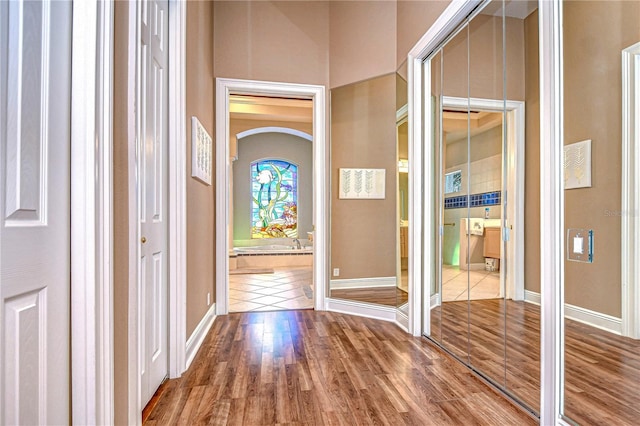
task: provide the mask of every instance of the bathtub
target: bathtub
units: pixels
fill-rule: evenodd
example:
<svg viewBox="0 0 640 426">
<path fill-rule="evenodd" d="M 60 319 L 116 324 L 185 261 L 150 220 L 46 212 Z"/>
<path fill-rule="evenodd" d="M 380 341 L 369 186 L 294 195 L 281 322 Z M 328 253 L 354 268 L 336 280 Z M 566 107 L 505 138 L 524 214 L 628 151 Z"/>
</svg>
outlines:
<svg viewBox="0 0 640 426">
<path fill-rule="evenodd" d="M 313 246 L 303 246 L 300 250 L 290 245 L 272 244 L 273 245 L 268 245 L 248 247 L 235 247 L 234 252 L 238 253 L 261 254 L 267 255 L 278 254 L 293 254 L 301 251 L 308 252 L 313 250 Z"/>
<path fill-rule="evenodd" d="M 233 255 L 236 259 L 238 268 L 254 268 L 275 267 L 298 266 L 311 266 L 313 261 L 313 247 L 309 241 L 305 240 L 300 241 L 302 247 L 299 249 L 293 244 L 273 244 L 253 246 L 238 247 L 234 247 L 233 251 Z"/>
</svg>

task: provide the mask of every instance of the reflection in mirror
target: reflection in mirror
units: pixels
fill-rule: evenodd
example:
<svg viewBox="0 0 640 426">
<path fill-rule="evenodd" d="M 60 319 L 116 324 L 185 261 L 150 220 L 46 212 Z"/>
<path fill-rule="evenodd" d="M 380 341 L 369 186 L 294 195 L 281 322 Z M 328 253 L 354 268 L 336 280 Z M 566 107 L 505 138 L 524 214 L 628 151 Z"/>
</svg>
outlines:
<svg viewBox="0 0 640 426">
<path fill-rule="evenodd" d="M 466 201 L 470 188 L 468 139 L 470 126 L 467 102 L 463 102 L 455 111 L 444 104 L 445 97 L 456 96 L 466 96 L 469 77 L 468 54 L 469 29 L 467 25 L 458 34 L 443 47 L 441 60 L 442 90 L 443 96 L 440 103 L 441 125 L 441 159 L 439 176 L 441 180 L 439 209 L 440 225 L 441 278 L 441 334 L 442 344 L 465 363 L 469 363 L 469 278 L 471 271 L 467 266 L 473 258 L 472 251 L 466 249 L 471 241 L 474 245 L 476 237 L 466 234 L 466 220 L 469 216 L 469 207 Z M 458 172 L 461 178 L 460 185 L 446 188 L 446 173 L 452 173 L 454 184 Z M 458 192 L 446 193 L 450 189 Z M 455 211 L 455 217 L 450 213 Z"/>
<path fill-rule="evenodd" d="M 507 104 L 505 133 L 508 141 L 512 141 L 515 133 L 516 147 L 522 154 L 521 161 L 515 149 L 509 149 L 508 162 L 504 162 L 507 184 L 504 188 L 508 196 L 505 224 L 510 234 L 510 242 L 506 244 L 507 249 L 506 269 L 508 280 L 505 292 L 507 299 L 505 303 L 506 333 L 505 388 L 534 412 L 540 413 L 540 224 L 538 214 L 540 210 L 540 158 L 539 61 L 539 39 L 537 2 L 512 2 L 505 5 L 507 47 L 506 52 L 507 80 L 505 86 L 505 96 L 508 101 L 524 100 L 524 122 L 521 126 L 517 120 L 518 114 Z M 517 209 L 512 208 L 519 203 L 523 204 Z M 510 247 L 511 241 L 521 239 Z M 512 170 L 518 172 L 513 177 Z"/>
<path fill-rule="evenodd" d="M 332 172 L 331 227 L 331 268 L 330 297 L 372 304 L 384 305 L 395 308 L 398 300 L 407 300 L 406 292 L 398 289 L 398 242 L 399 236 L 398 201 L 399 197 L 396 111 L 398 77 L 393 73 L 340 87 L 331 90 L 331 168 Z"/>
<path fill-rule="evenodd" d="M 525 295 L 539 290 L 539 223 L 533 216 L 525 223 L 524 198 L 535 210 L 539 205 L 539 160 L 537 47 L 538 43 L 536 2 L 496 2 L 490 3 L 425 63 L 431 74 L 430 94 L 436 115 L 430 119 L 435 132 L 436 187 L 433 191 L 436 206 L 437 265 L 431 290 L 430 337 L 491 382 L 534 412 L 539 411 L 539 338 L 539 309 L 534 296 L 525 301 Z"/>
<path fill-rule="evenodd" d="M 523 69 L 518 66 L 525 56 L 522 47 L 522 21 L 512 22 L 503 16 L 504 2 L 497 1 L 492 4 L 469 22 L 468 41 L 469 83 L 467 99 L 468 115 L 467 149 L 468 215 L 460 224 L 461 235 L 466 236 L 467 246 L 463 248 L 467 255 L 468 262 L 461 262 L 460 267 L 468 272 L 469 328 L 469 363 L 479 372 L 500 387 L 505 386 L 505 280 L 510 272 L 507 267 L 506 251 L 502 237 L 502 226 L 508 219 L 502 197 L 508 183 L 503 177 L 503 160 L 509 158 L 508 145 L 504 137 L 504 125 L 505 73 L 507 78 L 514 73 L 503 71 L 513 69 L 515 63 L 520 73 Z M 489 110 L 483 103 L 495 103 L 494 111 Z M 523 75 L 516 82 L 521 86 Z"/>
<path fill-rule="evenodd" d="M 638 334 L 637 313 L 640 309 L 637 284 L 637 254 L 630 252 L 637 246 L 638 225 L 627 226 L 638 221 L 637 204 L 628 201 L 637 199 L 637 173 L 625 172 L 625 164 L 633 170 L 638 141 L 640 93 L 638 89 L 640 81 L 640 1 L 585 2 L 564 1 L 563 6 L 563 56 L 565 167 L 564 215 L 565 235 L 569 229 L 593 230 L 596 249 L 592 263 L 577 261 L 575 254 L 588 252 L 588 242 L 567 237 L 564 260 L 565 339 L 564 344 L 564 394 L 563 415 L 580 424 L 602 424 L 631 425 L 640 422 L 640 339 Z M 590 141 L 590 158 L 578 142 Z"/>
<path fill-rule="evenodd" d="M 424 66 L 429 68 L 424 72 L 431 75 L 430 99 L 424 101 L 431 103 L 433 113 L 432 122 L 433 157 L 437 163 L 435 168 L 439 170 L 442 159 L 442 134 L 441 128 L 442 122 L 442 109 L 441 105 L 442 95 L 442 51 L 438 51 Z M 435 277 L 425 277 L 430 279 L 429 299 L 430 317 L 429 336 L 438 342 L 442 342 L 442 330 L 441 326 L 442 316 L 441 304 L 442 284 L 442 268 L 437 266 L 434 270 Z M 434 224 L 426 224 L 426 226 L 440 226 L 443 222 L 443 211 L 440 206 L 442 197 L 444 183 L 440 180 L 440 173 L 435 173 L 434 186 L 433 191 L 426 191 L 428 201 L 427 205 L 433 209 Z M 437 265 L 441 265 L 443 261 L 440 241 L 432 243 Z M 449 223 L 447 227 L 455 226 Z M 440 228 L 444 230 L 449 228 Z"/>
<path fill-rule="evenodd" d="M 396 73 L 396 124 L 397 162 L 397 202 L 398 206 L 397 217 L 397 225 L 398 229 L 397 242 L 398 246 L 397 253 L 397 265 L 396 280 L 397 294 L 396 306 L 407 318 L 409 313 L 408 298 L 408 271 L 409 249 L 409 171 L 408 138 L 407 94 L 406 66 L 406 60 Z"/>
<path fill-rule="evenodd" d="M 397 128 L 397 141 L 398 157 L 397 176 L 398 188 L 397 192 L 398 204 L 398 235 L 397 282 L 397 297 L 396 306 L 408 316 L 408 273 L 409 239 L 408 233 L 409 185 L 408 134 L 408 123 L 406 114 L 401 108 Z"/>
</svg>

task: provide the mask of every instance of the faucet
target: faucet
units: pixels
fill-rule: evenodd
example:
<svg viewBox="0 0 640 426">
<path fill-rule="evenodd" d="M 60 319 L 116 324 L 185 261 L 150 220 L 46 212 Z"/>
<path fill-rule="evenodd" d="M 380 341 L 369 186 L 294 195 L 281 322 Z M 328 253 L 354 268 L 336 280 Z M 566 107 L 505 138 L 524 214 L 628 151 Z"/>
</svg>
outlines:
<svg viewBox="0 0 640 426">
<path fill-rule="evenodd" d="M 295 238 L 292 242 L 296 244 L 297 249 L 300 250 L 302 249 L 301 243 L 300 243 L 299 239 Z"/>
</svg>

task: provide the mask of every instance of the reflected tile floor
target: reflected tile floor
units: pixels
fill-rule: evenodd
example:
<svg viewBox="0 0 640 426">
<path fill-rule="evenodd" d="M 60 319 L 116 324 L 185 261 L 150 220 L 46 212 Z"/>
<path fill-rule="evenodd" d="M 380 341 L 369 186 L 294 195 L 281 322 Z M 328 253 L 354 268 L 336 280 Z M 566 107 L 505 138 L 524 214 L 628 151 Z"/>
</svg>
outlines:
<svg viewBox="0 0 640 426">
<path fill-rule="evenodd" d="M 229 312 L 264 311 L 272 311 L 298 309 L 313 309 L 313 282 L 311 265 L 301 267 L 286 267 L 274 268 L 274 273 L 229 275 Z"/>
<path fill-rule="evenodd" d="M 496 298 L 500 297 L 500 272 L 490 272 L 482 270 L 476 270 L 468 271 L 459 269 L 459 266 L 447 265 L 443 265 L 442 272 L 442 280 L 443 284 L 442 295 L 442 301 L 468 300 L 468 291 L 470 291 L 470 300 L 475 300 Z"/>
</svg>

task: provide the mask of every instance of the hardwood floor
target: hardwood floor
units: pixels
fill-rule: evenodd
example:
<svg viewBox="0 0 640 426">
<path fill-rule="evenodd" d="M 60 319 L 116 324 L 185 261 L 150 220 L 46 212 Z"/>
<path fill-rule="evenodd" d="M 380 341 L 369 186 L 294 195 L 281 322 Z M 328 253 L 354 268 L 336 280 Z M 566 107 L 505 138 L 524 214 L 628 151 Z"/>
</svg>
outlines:
<svg viewBox="0 0 640 426">
<path fill-rule="evenodd" d="M 537 423 L 474 376 L 463 366 L 426 339 L 412 337 L 392 323 L 330 312 L 309 311 L 256 312 L 232 314 L 218 317 L 190 368 L 181 379 L 170 380 L 146 421 L 145 425 L 190 424 L 274 425 L 279 424 L 305 424 L 468 425 L 532 425 Z"/>
<path fill-rule="evenodd" d="M 463 360 L 492 379 L 536 411 L 540 409 L 540 312 L 538 306 L 528 303 L 494 299 L 472 301 L 468 307 L 466 302 L 448 302 L 432 311 L 432 336 Z M 581 425 L 640 425 L 640 341 L 623 337 L 574 321 L 566 319 L 565 327 L 565 415 Z M 504 336 L 505 324 L 507 329 L 506 341 Z M 471 323 L 467 326 L 467 318 L 471 318 Z"/>
<path fill-rule="evenodd" d="M 332 298 L 352 300 L 367 303 L 379 304 L 389 306 L 399 306 L 408 301 L 408 293 L 400 288 L 394 287 L 382 287 L 378 288 L 346 289 L 332 289 L 330 294 Z"/>
</svg>

